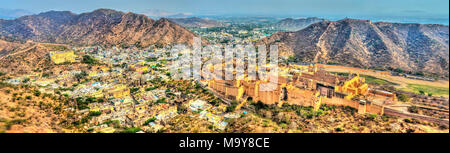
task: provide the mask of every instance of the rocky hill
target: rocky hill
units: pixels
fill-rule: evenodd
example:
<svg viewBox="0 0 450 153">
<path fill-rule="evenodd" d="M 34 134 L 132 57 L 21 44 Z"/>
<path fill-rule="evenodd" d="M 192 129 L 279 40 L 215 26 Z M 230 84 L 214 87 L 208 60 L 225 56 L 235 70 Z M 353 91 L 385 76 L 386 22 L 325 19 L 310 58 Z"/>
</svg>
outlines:
<svg viewBox="0 0 450 153">
<path fill-rule="evenodd" d="M 67 127 L 67 124 L 73 118 L 67 116 L 74 116 L 73 112 L 63 111 L 63 109 L 68 107 L 61 98 L 52 98 L 54 95 L 37 92 L 35 91 L 40 91 L 36 88 L 27 86 L 25 87 L 6 84 L 2 82 L 0 85 L 0 132 L 3 133 L 68 133 L 77 132 Z"/>
<path fill-rule="evenodd" d="M 63 70 L 86 70 L 93 67 L 91 65 L 79 62 L 68 64 L 55 64 L 50 60 L 49 51 L 68 51 L 71 49 L 68 49 L 69 45 L 61 44 L 41 43 L 29 42 L 23 43 L 15 42 L 11 42 L 0 40 L 0 73 L 4 73 L 8 76 L 17 76 L 27 74 L 38 71 L 40 72 L 53 74 L 55 72 L 59 72 Z M 2 50 L 3 44 L 9 45 Z"/>
<path fill-rule="evenodd" d="M 273 44 L 278 44 L 281 52 L 290 55 L 294 55 L 301 61 L 311 62 L 336 63 L 365 68 L 377 68 L 394 69 L 399 68 L 406 71 L 417 72 L 426 72 L 444 75 L 448 77 L 449 69 L 449 27 L 444 25 L 399 23 L 373 22 L 367 20 L 345 19 L 338 21 L 326 21 L 313 24 L 306 28 L 295 32 L 280 32 L 262 40 L 258 43 Z"/>
<path fill-rule="evenodd" d="M 287 18 L 280 21 L 274 24 L 273 26 L 277 28 L 282 29 L 289 31 L 297 31 L 307 27 L 308 26 L 314 23 L 325 21 L 325 19 L 323 19 L 315 17 L 311 17 L 307 18 L 303 18 L 297 19 Z"/>
<path fill-rule="evenodd" d="M 20 47 L 21 47 L 22 44 L 14 42 L 11 42 L 3 40 L 0 39 L 0 57 L 5 55 L 14 50 Z"/>
<path fill-rule="evenodd" d="M 19 40 L 31 40 L 37 42 L 41 42 L 58 43 L 80 45 L 133 45 L 148 46 L 154 44 L 192 43 L 195 34 L 184 28 L 168 20 L 163 18 L 155 21 L 144 15 L 136 14 L 128 12 L 127 13 L 106 9 L 100 9 L 88 13 L 76 14 L 66 11 L 53 11 L 42 13 L 35 15 L 21 17 L 13 20 L 0 20 L 0 36 L 10 37 Z"/>
<path fill-rule="evenodd" d="M 213 20 L 201 18 L 196 17 L 193 17 L 189 18 L 170 18 L 168 19 L 184 27 L 221 27 L 228 26 L 228 24 L 221 22 Z"/>
<path fill-rule="evenodd" d="M 48 57 L 48 52 L 52 50 L 53 46 L 43 44 L 25 43 L 27 44 L 13 44 L 19 46 L 12 46 L 15 48 L 10 48 L 10 50 L 2 50 L 2 56 L 0 56 L 0 72 L 14 74 L 26 74 L 33 71 L 37 68 L 39 68 L 50 65 L 50 60 Z M 12 44 L 14 43 L 8 42 L 6 42 Z"/>
</svg>

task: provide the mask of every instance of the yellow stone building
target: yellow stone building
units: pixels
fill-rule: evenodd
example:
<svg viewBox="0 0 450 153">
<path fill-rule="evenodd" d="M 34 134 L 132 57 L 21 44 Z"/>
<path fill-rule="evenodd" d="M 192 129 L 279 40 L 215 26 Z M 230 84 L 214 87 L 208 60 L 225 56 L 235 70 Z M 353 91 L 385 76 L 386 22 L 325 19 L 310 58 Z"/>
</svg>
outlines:
<svg viewBox="0 0 450 153">
<path fill-rule="evenodd" d="M 90 93 L 90 96 L 97 98 L 99 98 L 104 97 L 103 90 L 97 90 L 96 92 Z"/>
<path fill-rule="evenodd" d="M 138 68 L 137 67 L 136 72 L 142 73 L 145 73 L 149 71 L 147 66 L 142 67 Z"/>
<path fill-rule="evenodd" d="M 92 71 L 88 73 L 88 75 L 90 78 L 96 76 L 97 76 L 98 73 L 96 71 Z"/>
<path fill-rule="evenodd" d="M 55 64 L 59 64 L 67 62 L 75 62 L 76 54 L 75 56 L 74 51 L 68 51 L 64 52 L 60 51 L 53 51 L 49 53 L 52 63 L 53 61 Z"/>
<path fill-rule="evenodd" d="M 340 92 L 348 94 L 345 98 L 349 100 L 358 95 L 366 95 L 368 92 L 368 84 L 365 83 L 365 79 L 359 76 L 359 74 L 357 74 L 357 75 L 348 81 L 345 82 L 344 85 L 340 86 L 336 86 L 335 89 L 336 92 Z"/>
<path fill-rule="evenodd" d="M 120 98 L 125 97 L 130 95 L 129 91 L 126 85 L 122 84 L 118 84 L 120 85 L 116 85 L 109 91 L 107 92 L 109 93 L 115 98 Z"/>
<path fill-rule="evenodd" d="M 114 133 L 115 131 L 114 127 L 107 127 L 102 129 L 98 132 L 101 133 Z"/>
<path fill-rule="evenodd" d="M 111 69 L 105 66 L 101 66 L 101 71 L 104 72 L 104 73 L 109 71 Z"/>
</svg>

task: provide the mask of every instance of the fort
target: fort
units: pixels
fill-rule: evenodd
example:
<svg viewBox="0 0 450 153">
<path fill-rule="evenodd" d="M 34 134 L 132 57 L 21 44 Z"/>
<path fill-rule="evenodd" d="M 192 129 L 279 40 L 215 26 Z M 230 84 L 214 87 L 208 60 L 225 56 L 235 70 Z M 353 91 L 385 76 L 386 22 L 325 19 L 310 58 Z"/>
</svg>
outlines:
<svg viewBox="0 0 450 153">
<path fill-rule="evenodd" d="M 223 99 L 229 101 L 235 100 L 241 103 L 235 109 L 239 109 L 249 101 L 257 102 L 261 102 L 265 104 L 274 105 L 281 107 L 285 104 L 291 105 L 310 106 L 316 111 L 323 105 L 345 106 L 355 108 L 359 114 L 373 114 L 394 116 L 404 118 L 411 118 L 431 122 L 448 127 L 448 120 L 403 111 L 396 106 L 400 104 L 397 99 L 396 93 L 383 90 L 371 89 L 365 81 L 365 78 L 353 73 L 347 76 L 340 76 L 323 70 L 324 65 L 291 65 L 287 66 L 281 66 L 278 75 L 278 80 L 270 82 L 270 79 L 262 80 L 250 80 L 247 74 L 243 76 L 235 76 L 242 79 L 230 80 L 218 80 L 216 79 L 200 81 L 207 84 L 207 88 Z M 266 91 L 261 90 L 262 84 L 272 84 L 276 86 L 275 90 Z M 449 110 L 446 110 L 447 115 Z"/>
<path fill-rule="evenodd" d="M 348 106 L 357 109 L 360 114 L 368 113 L 382 115 L 384 114 L 384 104 L 392 103 L 397 101 L 396 95 L 389 92 L 370 89 L 364 78 L 357 74 L 353 74 L 347 77 L 340 76 L 323 71 L 316 65 L 311 65 L 307 66 L 301 65 L 291 65 L 287 67 L 282 67 L 282 71 L 278 77 L 278 83 L 276 83 L 276 89 L 272 91 L 266 91 L 260 90 L 261 84 L 271 83 L 269 79 L 265 80 L 249 80 L 246 75 L 243 80 L 207 80 L 208 88 L 220 96 L 226 99 L 244 102 L 251 97 L 252 101 L 259 101 L 265 104 L 274 104 L 280 106 L 284 103 L 295 105 L 309 106 L 314 107 L 315 110 L 319 109 L 322 104 L 341 106 Z"/>
</svg>

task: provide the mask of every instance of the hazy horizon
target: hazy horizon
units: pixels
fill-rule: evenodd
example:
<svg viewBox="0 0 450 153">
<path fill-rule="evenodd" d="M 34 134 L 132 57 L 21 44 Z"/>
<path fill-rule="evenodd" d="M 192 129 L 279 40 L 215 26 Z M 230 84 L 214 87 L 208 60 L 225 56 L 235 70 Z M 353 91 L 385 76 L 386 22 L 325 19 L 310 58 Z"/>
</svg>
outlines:
<svg viewBox="0 0 450 153">
<path fill-rule="evenodd" d="M 349 18 L 364 19 L 378 21 L 431 24 L 443 24 L 448 25 L 449 17 L 449 1 L 445 0 L 402 0 L 394 1 L 382 0 L 378 1 L 360 0 L 340 0 L 342 1 L 326 0 L 307 1 L 305 0 L 247 0 L 243 1 L 233 0 L 226 1 L 210 0 L 168 0 L 164 1 L 148 0 L 131 0 L 127 1 L 113 0 L 88 0 L 68 1 L 46 0 L 37 1 L 29 0 L 23 0 L 7 1 L 1 0 L 3 5 L 0 8 L 0 18 L 10 19 L 18 16 L 14 16 L 14 11 L 9 17 L 2 14 L 6 10 L 19 10 L 20 13 L 36 14 L 53 10 L 58 11 L 70 11 L 77 13 L 89 12 L 101 8 L 107 8 L 127 12 L 131 12 L 143 14 L 150 16 L 159 14 L 164 15 L 213 16 L 260 16 L 291 17 L 295 18 L 302 17 L 319 17 L 331 20 L 337 20 L 345 18 Z"/>
</svg>

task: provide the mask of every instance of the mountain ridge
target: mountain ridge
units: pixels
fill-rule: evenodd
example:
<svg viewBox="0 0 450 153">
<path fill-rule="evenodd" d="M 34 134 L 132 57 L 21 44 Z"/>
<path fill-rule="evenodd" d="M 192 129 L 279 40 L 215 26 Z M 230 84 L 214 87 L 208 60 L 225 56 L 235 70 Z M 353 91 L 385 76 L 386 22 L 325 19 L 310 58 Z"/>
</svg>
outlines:
<svg viewBox="0 0 450 153">
<path fill-rule="evenodd" d="M 435 24 L 396 23 L 382 22 L 373 22 L 369 20 L 347 19 L 336 21 L 326 21 L 315 23 L 301 30 L 294 32 L 279 32 L 267 38 L 262 39 L 259 43 L 270 44 L 278 44 L 281 52 L 289 56 L 296 56 L 299 60 L 309 62 L 330 62 L 359 67 L 379 68 L 380 67 L 386 69 L 390 68 L 394 69 L 399 68 L 407 71 L 416 72 L 426 72 L 440 74 L 448 76 L 449 55 L 448 38 L 448 26 Z"/>
<path fill-rule="evenodd" d="M 69 11 L 51 11 L 42 13 L 35 15 L 24 16 L 13 20 L 0 20 L 0 36 L 11 37 L 20 40 L 30 40 L 38 42 L 83 45 L 117 45 L 115 44 L 148 46 L 154 44 L 162 44 L 164 45 L 178 43 L 191 44 L 196 35 L 183 27 L 163 18 L 156 21 L 144 15 L 127 12 L 126 13 L 109 9 L 99 9 L 91 12 L 76 14 Z"/>
</svg>

